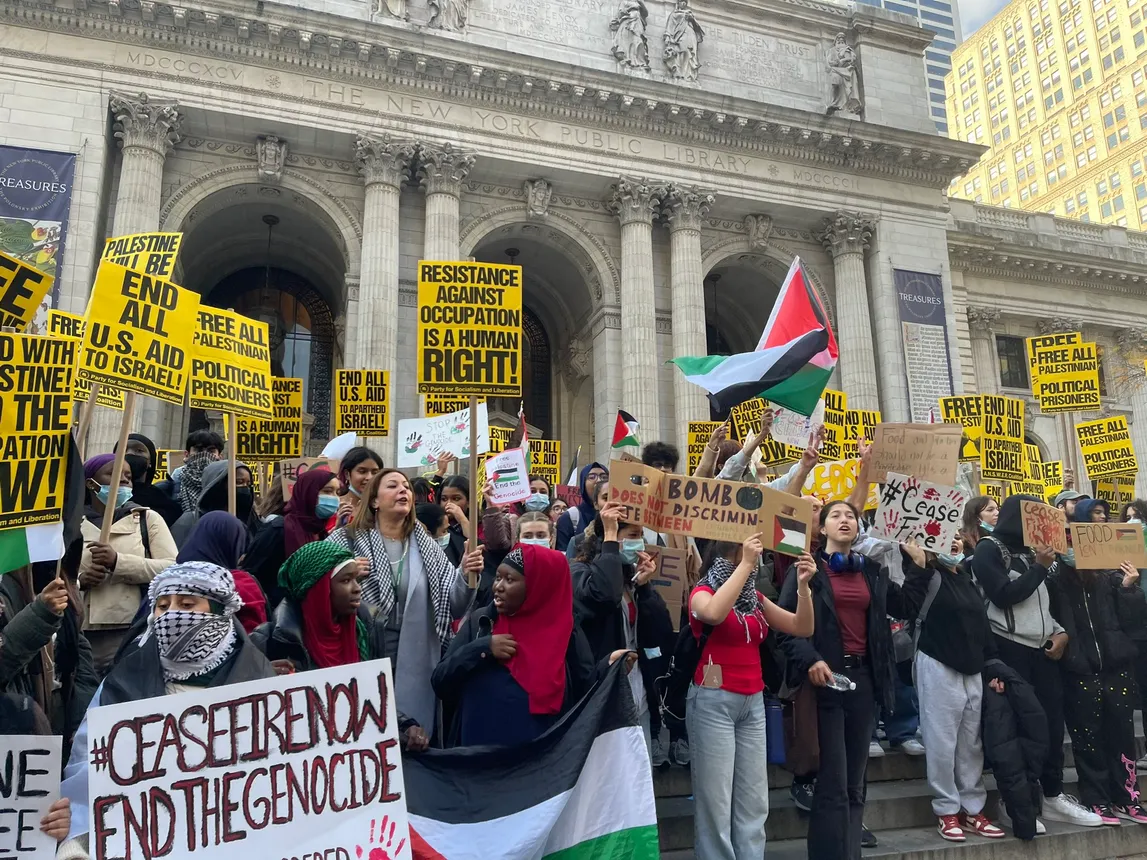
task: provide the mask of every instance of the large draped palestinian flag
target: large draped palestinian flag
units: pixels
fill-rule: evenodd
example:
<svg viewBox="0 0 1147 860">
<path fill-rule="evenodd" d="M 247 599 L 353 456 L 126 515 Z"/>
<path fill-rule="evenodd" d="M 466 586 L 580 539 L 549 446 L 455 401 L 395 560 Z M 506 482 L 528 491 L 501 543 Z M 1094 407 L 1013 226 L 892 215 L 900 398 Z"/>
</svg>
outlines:
<svg viewBox="0 0 1147 860">
<path fill-rule="evenodd" d="M 786 277 L 756 351 L 729 356 L 680 357 L 672 360 L 688 380 L 707 390 L 714 409 L 724 412 L 739 404 L 759 396 L 807 417 L 812 414 L 838 361 L 838 348 L 824 308 L 805 272 L 799 258 L 795 258 Z"/>
<path fill-rule="evenodd" d="M 503 860 L 657 860 L 659 854 L 654 797 L 648 754 L 622 664 L 620 660 L 583 700 L 545 735 L 522 747 L 436 750 L 403 758 L 403 772 L 414 860 L 462 860 L 466 858 L 497 858 Z"/>
</svg>

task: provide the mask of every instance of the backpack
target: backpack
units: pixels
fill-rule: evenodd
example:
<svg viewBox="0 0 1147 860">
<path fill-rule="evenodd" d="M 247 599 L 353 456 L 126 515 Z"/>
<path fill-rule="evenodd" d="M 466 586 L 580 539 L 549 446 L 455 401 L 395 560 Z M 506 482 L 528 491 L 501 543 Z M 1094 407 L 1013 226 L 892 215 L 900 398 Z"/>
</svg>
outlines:
<svg viewBox="0 0 1147 860">
<path fill-rule="evenodd" d="M 687 695 L 694 678 L 696 669 L 714 625 L 703 625 L 699 638 L 693 635 L 691 625 L 685 623 L 680 631 L 666 673 L 654 680 L 654 688 L 659 701 L 659 710 L 666 725 L 675 728 L 684 727 Z"/>
</svg>

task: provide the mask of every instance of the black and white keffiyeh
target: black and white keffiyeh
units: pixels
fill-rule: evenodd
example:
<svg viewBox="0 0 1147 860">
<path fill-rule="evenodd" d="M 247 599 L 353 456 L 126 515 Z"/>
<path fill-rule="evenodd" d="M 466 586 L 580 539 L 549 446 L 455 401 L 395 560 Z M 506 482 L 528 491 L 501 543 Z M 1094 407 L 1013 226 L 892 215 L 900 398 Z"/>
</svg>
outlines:
<svg viewBox="0 0 1147 860">
<path fill-rule="evenodd" d="M 763 627 L 765 623 L 761 604 L 756 587 L 756 576 L 748 576 L 734 604 L 733 610 L 738 620 L 745 629 L 747 639 L 749 635 L 745 617 L 759 613 L 759 620 Z M 706 576 L 699 584 L 709 586 L 715 594 L 719 589 L 734 574 L 735 566 L 725 558 L 717 557 L 711 563 Z"/>
<path fill-rule="evenodd" d="M 159 598 L 166 595 L 187 594 L 206 597 L 219 607 L 219 613 L 204 613 L 170 609 L 159 616 L 151 615 L 141 644 L 154 635 L 156 639 L 165 678 L 170 681 L 184 680 L 207 673 L 221 665 L 230 657 L 238 642 L 233 617 L 243 604 L 237 592 L 232 574 L 224 568 L 205 562 L 196 561 L 173 565 L 156 576 L 149 589 L 149 598 L 153 606 Z"/>
</svg>

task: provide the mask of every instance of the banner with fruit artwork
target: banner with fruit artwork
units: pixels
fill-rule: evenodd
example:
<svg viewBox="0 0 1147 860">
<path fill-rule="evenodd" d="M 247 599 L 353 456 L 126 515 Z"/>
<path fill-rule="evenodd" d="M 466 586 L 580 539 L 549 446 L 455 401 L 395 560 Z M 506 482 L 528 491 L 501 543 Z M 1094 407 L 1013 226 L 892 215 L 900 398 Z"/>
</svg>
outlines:
<svg viewBox="0 0 1147 860">
<path fill-rule="evenodd" d="M 7 146 L 0 146 L 0 250 L 55 278 L 52 290 L 41 303 L 28 329 L 28 333 L 46 333 L 47 310 L 56 306 L 59 292 L 69 211 L 75 172 L 75 154 Z"/>
</svg>

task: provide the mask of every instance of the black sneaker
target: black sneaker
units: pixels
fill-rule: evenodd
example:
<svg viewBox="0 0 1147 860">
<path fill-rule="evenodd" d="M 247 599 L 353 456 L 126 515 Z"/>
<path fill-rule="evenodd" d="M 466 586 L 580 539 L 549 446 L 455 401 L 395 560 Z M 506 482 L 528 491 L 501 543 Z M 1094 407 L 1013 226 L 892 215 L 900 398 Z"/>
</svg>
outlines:
<svg viewBox="0 0 1147 860">
<path fill-rule="evenodd" d="M 878 841 L 874 833 L 865 826 L 862 825 L 862 829 L 861 848 L 873 848 L 878 846 Z"/>
<path fill-rule="evenodd" d="M 811 782 L 795 782 L 794 780 L 790 788 L 790 795 L 796 807 L 803 812 L 811 812 L 815 787 L 815 781 Z"/>
</svg>

